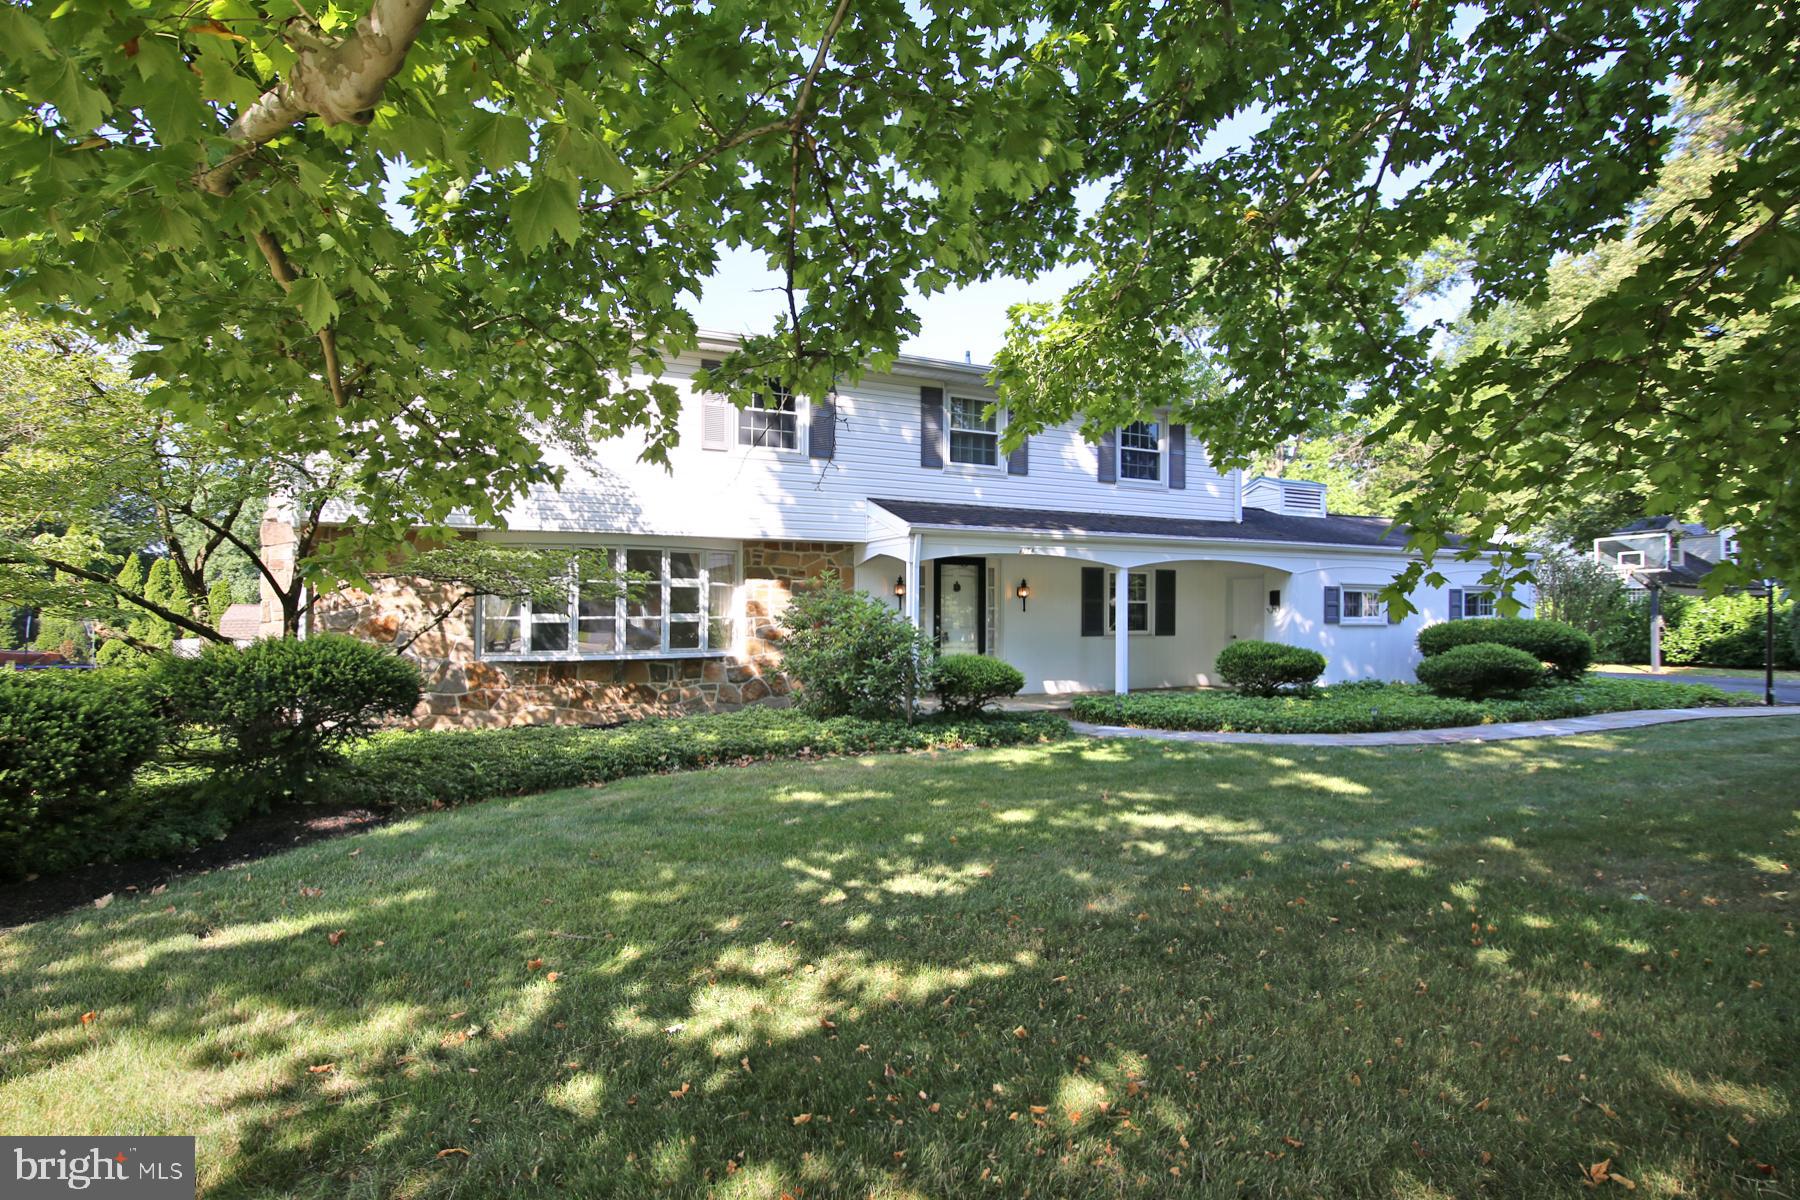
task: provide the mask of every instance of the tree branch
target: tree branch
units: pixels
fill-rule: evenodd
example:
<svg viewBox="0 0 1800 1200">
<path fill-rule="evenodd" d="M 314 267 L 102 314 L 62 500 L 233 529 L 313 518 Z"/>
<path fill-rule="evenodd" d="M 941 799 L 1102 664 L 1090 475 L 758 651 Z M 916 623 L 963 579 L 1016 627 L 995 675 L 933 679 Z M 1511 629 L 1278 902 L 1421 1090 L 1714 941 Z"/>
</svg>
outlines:
<svg viewBox="0 0 1800 1200">
<path fill-rule="evenodd" d="M 118 588 L 116 580 L 93 570 L 55 558 L 40 557 L 29 560 L 14 558 L 0 559 L 0 562 L 22 565 L 42 565 L 64 574 L 106 587 L 122 599 L 176 626 L 206 639 L 217 642 L 229 642 L 219 632 L 194 619 L 191 614 L 182 614 L 147 599 L 140 594 L 125 592 Z"/>
<path fill-rule="evenodd" d="M 244 164 L 257 149 L 305 118 L 316 115 L 329 124 L 366 124 L 388 81 L 398 73 L 432 9 L 434 0 L 374 0 L 369 12 L 357 22 L 353 35 L 332 41 L 303 20 L 292 21 L 287 39 L 296 51 L 296 59 L 287 76 L 237 115 L 224 134 L 237 147 L 221 162 L 202 173 L 196 181 L 200 189 L 217 196 L 229 195 Z"/>
<path fill-rule="evenodd" d="M 317 336 L 323 352 L 326 380 L 336 406 L 343 409 L 347 404 L 347 392 L 343 381 L 334 328 L 327 324 L 318 331 Z M 267 230 L 258 230 L 254 236 L 256 243 L 267 261 L 273 276 L 286 293 L 290 293 L 298 276 L 279 244 Z"/>
</svg>

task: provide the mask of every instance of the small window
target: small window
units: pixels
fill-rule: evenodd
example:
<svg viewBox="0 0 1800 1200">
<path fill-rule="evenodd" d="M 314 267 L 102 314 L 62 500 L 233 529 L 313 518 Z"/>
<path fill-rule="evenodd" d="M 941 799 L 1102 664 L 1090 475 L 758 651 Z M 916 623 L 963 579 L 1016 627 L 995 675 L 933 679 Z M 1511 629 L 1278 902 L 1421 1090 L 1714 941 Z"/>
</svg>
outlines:
<svg viewBox="0 0 1800 1200">
<path fill-rule="evenodd" d="M 1373 587 L 1345 587 L 1342 591 L 1342 624 L 1369 624 L 1386 623 L 1385 606 L 1381 598 L 1381 589 Z"/>
<path fill-rule="evenodd" d="M 1645 564 L 1645 552 L 1641 550 L 1619 551 L 1616 560 L 1620 567 L 1635 567 L 1642 568 Z"/>
<path fill-rule="evenodd" d="M 794 450 L 798 446 L 795 397 L 784 387 L 771 381 L 768 391 L 754 394 L 750 402 L 739 413 L 739 445 Z"/>
<path fill-rule="evenodd" d="M 1494 592 L 1485 590 L 1465 590 L 1463 598 L 1463 618 L 1491 618 L 1496 616 Z"/>
<path fill-rule="evenodd" d="M 948 419 L 950 460 L 954 463 L 989 466 L 998 464 L 998 420 L 986 402 L 975 399 L 952 397 L 949 402 Z"/>
<path fill-rule="evenodd" d="M 1149 627 L 1149 578 L 1146 572 L 1130 572 L 1128 585 L 1127 604 L 1128 633 L 1148 632 Z M 1109 574 L 1108 613 L 1108 629 L 1116 631 L 1116 614 L 1117 572 Z"/>
<path fill-rule="evenodd" d="M 1158 481 L 1161 477 L 1160 423 L 1138 421 L 1124 427 L 1119 434 L 1119 476 L 1123 479 L 1146 481 Z"/>
</svg>

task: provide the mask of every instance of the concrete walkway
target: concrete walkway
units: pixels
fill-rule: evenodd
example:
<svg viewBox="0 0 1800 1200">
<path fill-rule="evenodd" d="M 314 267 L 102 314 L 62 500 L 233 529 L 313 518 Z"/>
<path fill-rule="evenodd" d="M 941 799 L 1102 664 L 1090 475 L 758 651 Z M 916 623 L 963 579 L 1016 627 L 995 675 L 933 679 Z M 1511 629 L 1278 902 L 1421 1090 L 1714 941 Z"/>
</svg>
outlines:
<svg viewBox="0 0 1800 1200">
<path fill-rule="evenodd" d="M 1554 720 L 1502 723 L 1462 727 L 1371 733 L 1325 734 L 1285 734 L 1179 731 L 1096 725 L 1071 720 L 1073 730 L 1093 737 L 1117 737 L 1176 742 L 1341 747 L 1432 745 L 1571 736 L 1698 720 L 1800 717 L 1800 705 L 1782 705 L 1774 707 L 1736 708 L 1694 708 L 1606 713 Z"/>
</svg>

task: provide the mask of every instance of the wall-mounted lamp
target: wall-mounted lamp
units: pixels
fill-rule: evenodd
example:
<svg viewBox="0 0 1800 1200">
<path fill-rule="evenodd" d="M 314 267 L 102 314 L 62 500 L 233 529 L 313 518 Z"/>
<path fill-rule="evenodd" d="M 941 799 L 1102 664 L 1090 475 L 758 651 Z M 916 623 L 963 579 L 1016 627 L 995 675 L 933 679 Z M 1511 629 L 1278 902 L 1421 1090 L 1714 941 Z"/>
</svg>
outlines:
<svg viewBox="0 0 1800 1200">
<path fill-rule="evenodd" d="M 1268 593 L 1268 610 L 1272 613 L 1278 611 L 1281 606 L 1281 593 L 1279 589 L 1271 589 Z"/>
<path fill-rule="evenodd" d="M 1015 590 L 1015 595 L 1021 602 L 1021 610 L 1025 611 L 1030 593 L 1030 589 L 1027 581 L 1022 578 Z"/>
<path fill-rule="evenodd" d="M 896 577 L 894 584 L 894 592 L 897 608 L 902 607 L 906 591 L 905 579 L 903 575 Z"/>
</svg>

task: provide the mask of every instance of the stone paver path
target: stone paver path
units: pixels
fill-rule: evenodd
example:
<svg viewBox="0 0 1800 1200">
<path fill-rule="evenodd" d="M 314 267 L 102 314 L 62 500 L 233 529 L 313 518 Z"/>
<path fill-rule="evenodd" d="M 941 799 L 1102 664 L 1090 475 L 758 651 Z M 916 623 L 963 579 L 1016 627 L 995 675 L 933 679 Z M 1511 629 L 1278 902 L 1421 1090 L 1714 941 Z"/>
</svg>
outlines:
<svg viewBox="0 0 1800 1200">
<path fill-rule="evenodd" d="M 1327 734 L 1285 734 L 1176 731 L 1089 724 L 1073 720 L 1069 723 L 1076 732 L 1091 736 L 1205 743 L 1270 744 L 1298 746 L 1385 746 L 1428 745 L 1570 736 L 1696 720 L 1800 716 L 1800 705 L 1780 705 L 1774 707 L 1694 708 L 1606 713 L 1554 720 L 1503 723 L 1435 729 L 1369 733 Z"/>
</svg>

